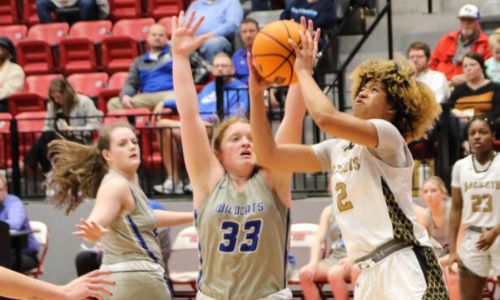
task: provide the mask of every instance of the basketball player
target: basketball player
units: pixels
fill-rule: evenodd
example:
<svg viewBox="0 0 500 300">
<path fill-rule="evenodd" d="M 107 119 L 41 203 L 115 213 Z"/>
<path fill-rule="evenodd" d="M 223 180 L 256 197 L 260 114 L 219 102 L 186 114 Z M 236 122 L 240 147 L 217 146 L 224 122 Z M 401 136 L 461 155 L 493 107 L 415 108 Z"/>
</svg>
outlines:
<svg viewBox="0 0 500 300">
<path fill-rule="evenodd" d="M 313 40 L 310 32 L 301 35 L 301 49 L 291 42 L 295 49 L 296 59 L 294 67 L 306 106 L 315 123 L 330 136 L 336 137 L 315 145 L 278 145 L 273 140 L 261 98 L 261 93 L 252 87 L 251 123 L 256 154 L 260 164 L 270 169 L 285 172 L 318 172 L 322 170 L 330 170 L 334 212 L 346 245 L 348 257 L 362 269 L 355 288 L 355 299 L 448 299 L 443 276 L 425 229 L 416 222 L 411 192 L 412 176 L 414 163 L 406 142 L 421 138 L 434 121 L 440 110 L 430 90 L 412 78 L 413 70 L 409 64 L 392 61 L 368 61 L 359 66 L 353 73 L 353 115 L 338 111 L 317 85 L 312 75 L 317 49 L 317 42 Z M 253 68 L 250 76 L 257 76 Z"/>
<path fill-rule="evenodd" d="M 468 134 L 468 139 L 472 153 L 454 164 L 452 175 L 452 208 L 450 220 L 450 266 L 454 263 L 458 263 L 460 267 L 459 276 L 459 286 L 462 300 L 473 300 L 480 299 L 483 288 L 487 278 L 490 274 L 498 278 L 500 274 L 500 239 L 497 238 L 500 231 L 500 158 L 493 149 L 493 142 L 495 135 L 491 124 L 487 119 L 475 118 L 469 123 Z M 460 223 L 464 224 L 465 228 L 463 240 L 460 249 L 460 257 L 457 253 L 456 244 Z"/>
<path fill-rule="evenodd" d="M 140 164 L 140 152 L 134 129 L 127 123 L 113 123 L 103 127 L 96 145 L 88 146 L 64 140 L 56 140 L 49 144 L 49 159 L 54 167 L 52 175 L 47 184 L 54 192 L 50 199 L 58 207 L 65 208 L 67 213 L 75 209 L 84 199 L 95 198 L 95 204 L 87 220 L 83 220 L 77 225 L 78 229 L 74 234 L 94 243 L 101 238 L 103 253 L 102 270 L 111 272 L 110 279 L 117 284 L 111 288 L 112 296 L 106 299 L 120 300 L 125 299 L 171 299 L 164 276 L 163 261 L 156 233 L 156 227 L 166 227 L 189 223 L 193 220 L 191 213 L 170 212 L 151 209 L 146 196 L 139 185 L 136 172 Z"/>
<path fill-rule="evenodd" d="M 198 104 L 196 91 L 189 62 L 189 55 L 199 47 L 209 36 L 203 35 L 195 37 L 194 34 L 204 18 L 194 21 L 195 15 L 191 14 L 184 21 L 184 12 L 180 12 L 178 19 L 173 17 L 172 28 L 173 74 L 177 106 L 181 122 L 181 138 L 186 167 L 192 184 L 195 219 L 200 242 L 200 272 L 197 299 L 234 299 L 243 300 L 266 299 L 291 299 L 292 295 L 287 287 L 286 266 L 289 221 L 291 173 L 283 172 L 274 172 L 257 166 L 248 122 L 238 118 L 232 118 L 222 123 L 216 128 L 211 148 L 205 126 L 198 113 Z M 286 100 L 285 117 L 276 135 L 277 142 L 300 143 L 305 107 L 298 91 L 298 85 L 289 88 L 296 91 Z M 255 88 L 263 93 L 266 87 L 262 85 Z"/>
</svg>

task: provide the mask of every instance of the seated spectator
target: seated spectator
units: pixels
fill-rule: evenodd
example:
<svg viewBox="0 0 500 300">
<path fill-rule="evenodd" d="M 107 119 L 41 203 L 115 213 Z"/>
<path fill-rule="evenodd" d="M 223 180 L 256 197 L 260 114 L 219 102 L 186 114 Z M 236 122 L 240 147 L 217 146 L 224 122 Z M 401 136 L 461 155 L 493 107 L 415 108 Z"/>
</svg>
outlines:
<svg viewBox="0 0 500 300">
<path fill-rule="evenodd" d="M 453 113 L 459 117 L 471 117 L 475 115 L 493 114 L 500 115 L 500 84 L 493 82 L 485 76 L 485 66 L 483 57 L 479 53 L 470 52 L 465 55 L 463 59 L 463 66 L 466 82 L 455 87 L 448 101 L 454 106 Z"/>
<path fill-rule="evenodd" d="M 136 58 L 130 69 L 128 78 L 120 93 L 119 97 L 115 97 L 110 100 L 107 105 L 109 111 L 126 108 L 146 108 L 153 110 L 157 104 L 165 99 L 174 99 L 172 75 L 172 59 L 165 27 L 160 24 L 155 24 L 150 27 L 147 37 L 147 42 L 151 49 L 143 55 Z"/>
<path fill-rule="evenodd" d="M 89 143 L 92 137 L 92 131 L 99 129 L 101 120 L 103 113 L 96 108 L 94 102 L 88 96 L 77 94 L 69 82 L 63 78 L 56 78 L 50 83 L 49 90 L 49 100 L 47 106 L 47 114 L 42 134 L 38 140 L 33 144 L 30 151 L 27 156 L 27 165 L 35 168 L 38 162 L 40 164 L 44 173 L 50 172 L 51 166 L 47 158 L 47 145 L 52 139 L 63 138 L 83 143 Z"/>
<path fill-rule="evenodd" d="M 480 15 L 479 9 L 475 5 L 467 4 L 460 9 L 458 15 L 460 22 L 460 26 L 459 30 L 450 32 L 443 36 L 439 41 L 431 57 L 430 68 L 437 71 L 444 73 L 449 81 L 455 86 L 464 83 L 466 80 L 463 74 L 462 63 L 465 54 L 472 51 L 477 53 L 487 60 L 491 55 L 491 50 L 489 45 L 488 38 L 481 29 L 479 21 Z"/>
<path fill-rule="evenodd" d="M 16 64 L 15 47 L 9 38 L 1 36 L 0 39 L 0 112 L 8 112 L 8 97 L 13 94 L 22 90 L 24 84 L 25 74 L 22 68 Z"/>
<path fill-rule="evenodd" d="M 232 59 L 235 70 L 235 78 L 240 80 L 246 84 L 248 84 L 249 70 L 248 66 L 247 53 L 252 51 L 252 46 L 256 36 L 259 31 L 259 25 L 257 21 L 250 18 L 245 18 L 241 23 L 239 29 L 240 38 L 243 45 L 243 47 L 235 51 L 232 56 Z"/>
<path fill-rule="evenodd" d="M 324 30 L 330 29 L 336 25 L 337 21 L 336 11 L 333 0 L 292 0 L 289 6 L 287 6 L 280 16 L 280 19 L 291 19 L 300 24 L 300 19 L 303 15 L 308 20 L 312 20 L 314 24 L 314 29 L 320 28 Z M 322 36 L 319 42 L 319 49 L 321 49 L 324 44 L 324 32 L 322 32 Z"/>
<path fill-rule="evenodd" d="M 9 225 L 11 230 L 31 230 L 28 218 L 22 201 L 15 195 L 8 194 L 8 184 L 6 178 L 0 174 L 0 220 L 5 222 Z M 21 272 L 30 270 L 34 268 L 38 265 L 38 252 L 40 247 L 33 234 L 31 232 L 28 237 L 28 242 L 26 246 L 22 251 L 21 262 L 16 261 L 17 257 L 15 252 L 11 250 L 11 256 L 12 268 L 16 265 L 20 267 L 17 271 Z"/>
<path fill-rule="evenodd" d="M 49 23 L 54 22 L 52 18 L 51 13 L 56 13 L 59 9 L 74 8 L 78 8 L 80 13 L 80 21 L 86 21 L 97 20 L 101 18 L 106 18 L 109 13 L 109 5 L 107 0 L 36 0 L 36 7 L 37 13 L 41 23 Z"/>
<path fill-rule="evenodd" d="M 305 298 L 309 300 L 320 299 L 320 296 L 315 281 L 328 281 L 331 285 L 334 298 L 340 300 L 350 300 L 348 284 L 349 281 L 354 286 L 355 281 L 359 273 L 359 269 L 347 259 L 345 246 L 341 236 L 341 232 L 336 222 L 332 204 L 323 209 L 320 219 L 319 227 L 314 244 L 311 248 L 310 257 L 308 264 L 302 267 L 299 274 L 300 282 Z M 322 246 L 325 242 L 327 235 L 332 243 L 328 257 L 322 260 L 320 256 Z"/>
<path fill-rule="evenodd" d="M 421 82 L 427 85 L 434 93 L 437 102 L 440 103 L 444 102 L 448 99 L 449 95 L 449 85 L 447 79 L 444 74 L 438 71 L 431 70 L 429 67 L 430 55 L 430 50 L 428 45 L 422 42 L 413 42 L 409 47 L 407 51 L 407 55 L 409 60 L 415 65 L 416 69 L 416 79 Z"/>
<path fill-rule="evenodd" d="M 162 137 L 158 139 L 161 143 L 162 154 L 164 166 L 167 173 L 167 178 L 163 184 L 154 186 L 155 191 L 162 194 L 182 194 L 184 191 L 179 174 L 179 168 L 174 164 L 179 156 L 180 142 L 179 120 L 163 119 L 156 126 L 166 128 L 161 130 Z M 212 68 L 212 72 L 213 76 L 224 76 L 224 108 L 225 116 L 229 117 L 237 115 L 247 115 L 249 104 L 247 85 L 241 81 L 234 78 L 234 68 L 231 58 L 228 54 L 221 52 L 214 57 Z M 206 85 L 198 95 L 199 107 L 199 113 L 208 126 L 214 125 L 218 120 L 217 112 L 216 83 L 213 81 Z M 175 101 L 167 100 L 157 106 L 154 113 L 161 113 L 164 108 L 169 108 L 175 112 L 176 108 Z M 190 189 L 189 183 L 184 188 Z"/>
<path fill-rule="evenodd" d="M 490 36 L 489 42 L 490 40 L 490 48 L 491 46 L 493 56 L 491 58 L 487 59 L 485 63 L 487 76 L 494 82 L 500 83 L 500 27 Z"/>
<path fill-rule="evenodd" d="M 197 17 L 204 17 L 204 20 L 196 32 L 196 36 L 207 33 L 211 33 L 214 35 L 206 41 L 202 45 L 198 50 L 206 61 L 212 62 L 215 55 L 220 52 L 232 53 L 232 47 L 231 42 L 236 31 L 243 18 L 243 10 L 240 1 L 230 0 L 194 0 L 189 6 L 185 15 L 188 16 L 195 9 Z"/>
</svg>

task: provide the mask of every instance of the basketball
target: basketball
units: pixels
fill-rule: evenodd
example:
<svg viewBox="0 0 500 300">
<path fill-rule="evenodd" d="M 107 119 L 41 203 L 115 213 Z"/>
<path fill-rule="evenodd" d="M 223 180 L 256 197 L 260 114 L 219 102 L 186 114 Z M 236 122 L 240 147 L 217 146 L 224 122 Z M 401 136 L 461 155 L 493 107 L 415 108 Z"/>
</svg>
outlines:
<svg viewBox="0 0 500 300">
<path fill-rule="evenodd" d="M 294 70 L 295 55 L 293 47 L 288 43 L 288 39 L 292 39 L 298 45 L 300 45 L 300 40 L 299 31 L 306 31 L 303 26 L 292 21 L 286 20 L 275 21 L 265 26 L 256 36 L 252 48 L 252 52 L 253 62 L 257 72 L 261 76 L 268 82 L 282 86 L 287 86 L 293 83 L 297 80 Z"/>
</svg>

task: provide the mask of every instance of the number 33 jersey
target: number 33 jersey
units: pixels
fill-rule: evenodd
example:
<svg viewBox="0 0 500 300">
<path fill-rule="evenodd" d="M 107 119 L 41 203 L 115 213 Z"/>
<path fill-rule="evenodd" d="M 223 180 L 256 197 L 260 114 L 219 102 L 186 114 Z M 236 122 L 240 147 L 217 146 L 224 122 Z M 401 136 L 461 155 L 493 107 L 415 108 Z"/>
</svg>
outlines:
<svg viewBox="0 0 500 300">
<path fill-rule="evenodd" d="M 353 144 L 349 141 L 341 139 L 330 139 L 313 146 L 314 151 L 324 170 L 329 171 L 331 175 L 330 181 L 333 200 L 333 209 L 344 240 L 349 258 L 355 260 L 368 254 L 386 242 L 394 239 L 403 240 L 415 245 L 430 245 L 428 236 L 424 227 L 417 223 L 412 198 L 412 189 L 413 159 L 405 141 L 395 126 L 385 120 L 370 120 L 377 130 L 378 138 L 378 144 L 376 148 L 371 148 L 361 145 Z"/>
<path fill-rule="evenodd" d="M 269 188 L 261 175 L 257 172 L 247 182 L 243 192 L 236 191 L 227 174 L 218 182 L 209 197 L 195 213 L 197 230 L 199 235 L 200 259 L 201 268 L 198 283 L 202 293 L 216 299 L 258 299 L 279 291 L 286 287 L 286 264 L 287 238 L 289 226 L 289 210 Z"/>
<path fill-rule="evenodd" d="M 457 161 L 453 167 L 452 176 L 452 188 L 460 188 L 462 197 L 462 223 L 468 226 L 489 227 L 496 227 L 500 222 L 500 159 L 499 155 L 495 155 L 489 166 L 482 171 L 477 172 L 474 167 L 474 163 L 479 166 L 478 162 L 473 162 L 473 157 L 470 155 Z"/>
</svg>

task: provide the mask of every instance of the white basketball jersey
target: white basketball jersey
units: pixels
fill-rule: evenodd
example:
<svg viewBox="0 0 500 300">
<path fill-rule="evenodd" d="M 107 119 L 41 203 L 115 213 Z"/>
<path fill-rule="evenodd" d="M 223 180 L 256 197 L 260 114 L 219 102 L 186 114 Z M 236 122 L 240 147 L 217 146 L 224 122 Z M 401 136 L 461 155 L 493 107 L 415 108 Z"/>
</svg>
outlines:
<svg viewBox="0 0 500 300">
<path fill-rule="evenodd" d="M 424 227 L 416 223 L 416 219 L 411 195 L 412 189 L 413 159 L 405 142 L 396 127 L 384 120 L 370 120 L 376 126 L 379 137 L 379 144 L 377 149 L 370 149 L 365 146 L 355 145 L 346 140 L 336 139 L 331 139 L 313 146 L 314 150 L 324 169 L 331 172 L 331 185 L 334 211 L 346 245 L 348 256 L 354 260 L 368 254 L 379 246 L 393 239 L 405 240 L 413 244 L 430 245 L 429 237 Z"/>
<path fill-rule="evenodd" d="M 462 223 L 466 225 L 482 227 L 496 227 L 500 222 L 500 156 L 496 155 L 488 168 L 482 172 L 477 172 L 474 167 L 473 162 L 472 155 L 457 161 L 453 167 L 452 176 L 452 188 L 461 188 L 462 202 Z M 475 161 L 476 166 L 480 167 L 479 163 Z"/>
</svg>

